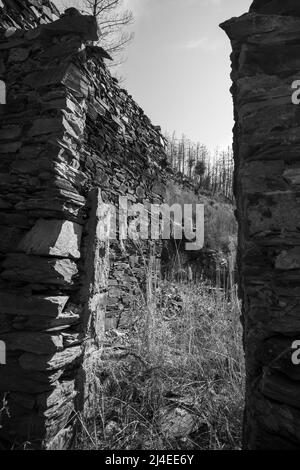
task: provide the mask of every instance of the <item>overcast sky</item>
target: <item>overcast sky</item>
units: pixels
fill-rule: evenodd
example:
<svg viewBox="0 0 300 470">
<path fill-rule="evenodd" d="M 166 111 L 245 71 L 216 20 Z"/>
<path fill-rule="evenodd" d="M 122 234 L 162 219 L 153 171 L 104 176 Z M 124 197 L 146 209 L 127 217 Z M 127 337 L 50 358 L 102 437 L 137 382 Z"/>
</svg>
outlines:
<svg viewBox="0 0 300 470">
<path fill-rule="evenodd" d="M 134 41 L 127 51 L 127 61 L 121 68 L 120 72 L 125 79 L 122 84 L 150 117 L 155 125 L 160 125 L 164 131 L 176 131 L 179 137 L 183 132 L 190 139 L 204 143 L 211 149 L 231 145 L 233 121 L 232 102 L 230 92 L 230 42 L 226 35 L 218 26 L 220 22 L 248 11 L 252 0 L 124 0 L 126 4 L 134 12 L 135 22 L 132 28 L 135 33 Z"/>
</svg>

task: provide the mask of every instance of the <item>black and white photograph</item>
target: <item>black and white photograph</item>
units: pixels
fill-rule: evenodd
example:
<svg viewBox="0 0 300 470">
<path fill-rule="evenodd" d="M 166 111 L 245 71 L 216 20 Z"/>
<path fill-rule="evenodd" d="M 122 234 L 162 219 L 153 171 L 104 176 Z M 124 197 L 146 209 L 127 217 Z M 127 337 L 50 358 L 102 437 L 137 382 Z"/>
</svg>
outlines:
<svg viewBox="0 0 300 470">
<path fill-rule="evenodd" d="M 98 457 L 99 465 L 129 468 L 164 468 L 174 466 L 202 468 L 204 455 L 249 455 L 248 451 L 300 451 L 300 0 L 0 0 L 0 451 L 74 451 Z"/>
</svg>

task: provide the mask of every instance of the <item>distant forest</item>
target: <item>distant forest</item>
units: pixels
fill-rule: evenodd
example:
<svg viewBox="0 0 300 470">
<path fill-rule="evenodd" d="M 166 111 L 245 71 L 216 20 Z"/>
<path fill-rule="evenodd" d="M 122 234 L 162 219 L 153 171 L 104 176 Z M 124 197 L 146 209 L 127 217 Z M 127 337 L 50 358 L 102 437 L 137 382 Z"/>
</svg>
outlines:
<svg viewBox="0 0 300 470">
<path fill-rule="evenodd" d="M 181 138 L 177 138 L 175 132 L 171 135 L 166 134 L 167 144 L 167 151 L 169 160 L 173 168 L 179 172 L 192 180 L 197 191 L 207 192 L 211 195 L 224 197 L 231 202 L 234 202 L 233 191 L 233 171 L 234 167 L 233 152 L 231 146 L 224 150 L 215 149 L 213 155 L 204 144 L 192 142 L 183 135 Z"/>
</svg>

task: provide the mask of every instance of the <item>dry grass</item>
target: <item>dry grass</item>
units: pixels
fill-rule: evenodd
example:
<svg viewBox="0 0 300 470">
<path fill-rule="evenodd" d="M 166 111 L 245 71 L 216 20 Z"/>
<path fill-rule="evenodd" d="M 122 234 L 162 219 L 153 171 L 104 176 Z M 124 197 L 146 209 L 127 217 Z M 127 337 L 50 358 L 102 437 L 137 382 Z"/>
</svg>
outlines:
<svg viewBox="0 0 300 470">
<path fill-rule="evenodd" d="M 205 208 L 205 243 L 207 248 L 219 251 L 226 253 L 230 252 L 230 246 L 232 243 L 236 244 L 237 234 L 238 229 L 233 206 L 227 204 L 215 202 L 211 202 L 211 204 L 207 204 Z"/>
<path fill-rule="evenodd" d="M 86 423 L 77 438 L 75 447 L 81 449 L 153 449 L 157 450 L 176 449 L 239 449 L 241 445 L 241 427 L 243 404 L 243 385 L 244 373 L 239 304 L 234 292 L 229 295 L 206 284 L 198 285 L 161 283 L 159 289 L 153 289 L 149 284 L 147 301 L 141 296 L 135 307 L 135 314 L 139 321 L 129 335 L 125 332 L 111 332 L 120 348 L 115 347 L 116 361 L 103 362 L 102 380 L 103 388 L 98 404 L 99 416 L 93 423 Z"/>
</svg>

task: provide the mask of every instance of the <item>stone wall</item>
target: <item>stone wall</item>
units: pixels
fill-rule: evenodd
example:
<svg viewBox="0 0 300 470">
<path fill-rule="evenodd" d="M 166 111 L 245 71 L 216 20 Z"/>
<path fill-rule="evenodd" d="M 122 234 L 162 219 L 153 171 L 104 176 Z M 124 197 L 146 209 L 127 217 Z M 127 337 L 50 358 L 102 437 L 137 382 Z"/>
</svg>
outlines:
<svg viewBox="0 0 300 470">
<path fill-rule="evenodd" d="M 249 449 L 298 449 L 300 442 L 299 420 L 300 416 L 300 368 L 292 363 L 292 343 L 300 337 L 299 307 L 300 297 L 300 202 L 299 198 L 300 172 L 300 152 L 299 108 L 292 103 L 292 83 L 300 77 L 300 25 L 298 1 L 257 1 L 253 3 L 250 13 L 230 20 L 221 25 L 231 39 L 232 49 L 232 71 L 235 124 L 234 135 L 235 170 L 235 193 L 238 203 L 240 292 L 243 299 L 243 321 L 247 376 L 244 433 L 244 446 Z"/>
<path fill-rule="evenodd" d="M 110 58 L 102 48 L 92 45 L 99 37 L 94 18 L 77 14 L 64 16 L 53 23 L 44 23 L 33 29 L 19 29 L 7 32 L 6 23 L 0 32 L 1 78 L 6 84 L 6 104 L 0 108 L 0 339 L 7 344 L 7 364 L 0 366 L 0 398 L 5 400 L 9 413 L 1 413 L 0 437 L 10 445 L 21 446 L 25 441 L 31 447 L 64 448 L 69 444 L 78 411 L 90 417 L 96 410 L 100 386 L 97 368 L 101 368 L 101 353 L 105 328 L 115 327 L 127 321 L 129 313 L 128 305 L 138 282 L 143 282 L 144 268 L 139 259 L 160 256 L 160 243 L 145 242 L 141 247 L 125 241 L 122 247 L 99 236 L 101 228 L 108 218 L 104 202 L 117 204 L 119 195 L 127 195 L 132 202 L 152 203 L 164 200 L 164 186 L 169 172 L 161 134 L 126 91 L 120 88 L 105 67 L 104 58 Z"/>
<path fill-rule="evenodd" d="M 0 24 L 7 29 L 12 28 L 22 28 L 26 29 L 38 26 L 40 24 L 48 23 L 56 20 L 59 18 L 60 14 L 55 5 L 50 0 L 0 0 Z"/>
</svg>

